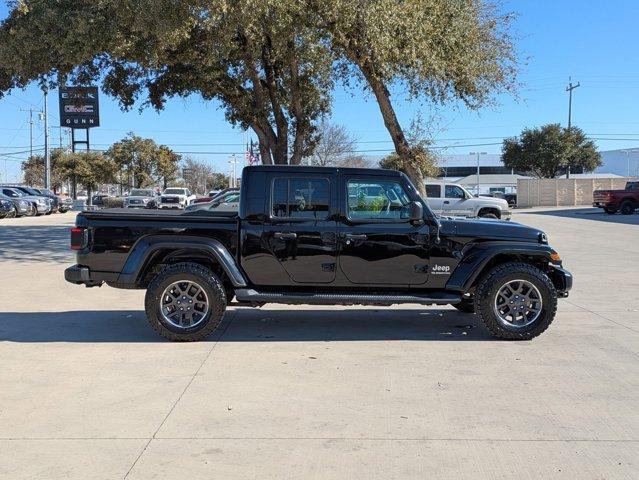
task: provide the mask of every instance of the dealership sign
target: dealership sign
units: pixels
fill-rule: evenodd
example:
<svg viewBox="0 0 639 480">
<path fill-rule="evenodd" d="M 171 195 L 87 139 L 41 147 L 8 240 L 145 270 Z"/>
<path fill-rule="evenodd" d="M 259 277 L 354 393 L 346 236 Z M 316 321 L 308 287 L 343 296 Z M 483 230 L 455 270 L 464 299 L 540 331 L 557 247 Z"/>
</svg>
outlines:
<svg viewBox="0 0 639 480">
<path fill-rule="evenodd" d="M 61 87 L 59 91 L 60 115 L 60 125 L 66 127 L 83 129 L 95 127 L 99 126 L 99 112 L 98 87 Z"/>
</svg>

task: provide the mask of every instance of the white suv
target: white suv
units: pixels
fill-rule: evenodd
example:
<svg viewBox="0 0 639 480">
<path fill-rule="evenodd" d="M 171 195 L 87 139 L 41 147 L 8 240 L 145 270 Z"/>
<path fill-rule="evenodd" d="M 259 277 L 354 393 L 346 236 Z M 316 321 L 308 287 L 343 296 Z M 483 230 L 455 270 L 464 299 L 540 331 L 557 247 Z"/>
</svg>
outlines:
<svg viewBox="0 0 639 480">
<path fill-rule="evenodd" d="M 173 187 L 165 189 L 160 198 L 159 207 L 161 210 L 166 208 L 171 209 L 183 209 L 195 200 L 196 196 L 191 194 L 190 189 Z"/>
<path fill-rule="evenodd" d="M 507 201 L 503 199 L 491 197 L 475 197 L 463 187 L 457 184 L 444 182 L 426 182 L 427 203 L 434 212 L 438 214 L 452 216 L 477 217 L 510 220 L 511 214 Z"/>
</svg>

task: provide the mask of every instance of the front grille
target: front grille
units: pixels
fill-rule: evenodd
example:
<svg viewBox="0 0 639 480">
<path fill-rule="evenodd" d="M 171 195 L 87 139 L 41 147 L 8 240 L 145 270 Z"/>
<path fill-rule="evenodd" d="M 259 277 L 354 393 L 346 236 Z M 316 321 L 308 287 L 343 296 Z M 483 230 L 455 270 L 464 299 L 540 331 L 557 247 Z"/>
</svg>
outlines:
<svg viewBox="0 0 639 480">
<path fill-rule="evenodd" d="M 175 197 L 161 197 L 162 204 L 163 203 L 179 203 L 179 198 Z"/>
<path fill-rule="evenodd" d="M 142 204 L 142 200 L 136 199 L 129 199 L 128 203 L 132 205 L 137 205 Z"/>
</svg>

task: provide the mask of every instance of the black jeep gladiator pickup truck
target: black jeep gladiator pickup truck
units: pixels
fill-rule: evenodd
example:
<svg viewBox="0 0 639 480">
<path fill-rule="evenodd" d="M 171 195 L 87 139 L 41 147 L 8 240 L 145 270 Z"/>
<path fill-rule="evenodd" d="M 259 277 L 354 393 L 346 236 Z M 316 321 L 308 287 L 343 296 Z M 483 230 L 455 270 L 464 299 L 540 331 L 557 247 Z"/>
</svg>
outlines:
<svg viewBox="0 0 639 480">
<path fill-rule="evenodd" d="M 560 256 L 549 246 L 544 232 L 512 222 L 442 218 L 436 217 L 404 174 L 391 170 L 281 166 L 254 166 L 243 170 L 239 212 L 216 213 L 212 211 L 174 212 L 110 210 L 81 212 L 71 233 L 71 247 L 77 251 L 77 264 L 65 270 L 66 281 L 91 287 L 105 284 L 118 288 L 146 289 L 145 308 L 151 326 L 167 339 L 182 341 L 200 340 L 217 328 L 233 296 L 240 305 L 260 306 L 266 303 L 336 305 L 450 304 L 466 313 L 476 313 L 491 333 L 504 339 L 531 339 L 546 330 L 556 314 L 557 298 L 567 296 L 572 284 L 572 275 L 562 268 Z"/>
</svg>

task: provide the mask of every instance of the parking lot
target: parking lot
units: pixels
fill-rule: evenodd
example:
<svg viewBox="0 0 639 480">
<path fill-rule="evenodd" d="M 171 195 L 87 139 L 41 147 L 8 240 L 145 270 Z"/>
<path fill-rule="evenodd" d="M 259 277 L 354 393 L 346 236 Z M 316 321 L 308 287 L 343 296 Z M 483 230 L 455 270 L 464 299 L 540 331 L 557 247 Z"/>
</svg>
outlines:
<svg viewBox="0 0 639 480">
<path fill-rule="evenodd" d="M 261 309 L 230 308 L 218 333 L 205 342 L 184 345 L 164 341 L 145 322 L 142 291 L 86 288 L 65 283 L 62 270 L 75 259 L 66 245 L 75 214 L 3 220 L 0 228 L 0 479 L 146 479 L 150 478 L 363 479 L 451 478 L 460 479 L 639 479 L 639 215 L 610 216 L 589 208 L 565 209 L 516 210 L 513 220 L 544 229 L 576 280 L 570 298 L 560 301 L 558 317 L 547 332 L 531 342 L 494 341 L 473 317 L 449 307 L 289 307 L 275 304 Z"/>
</svg>

